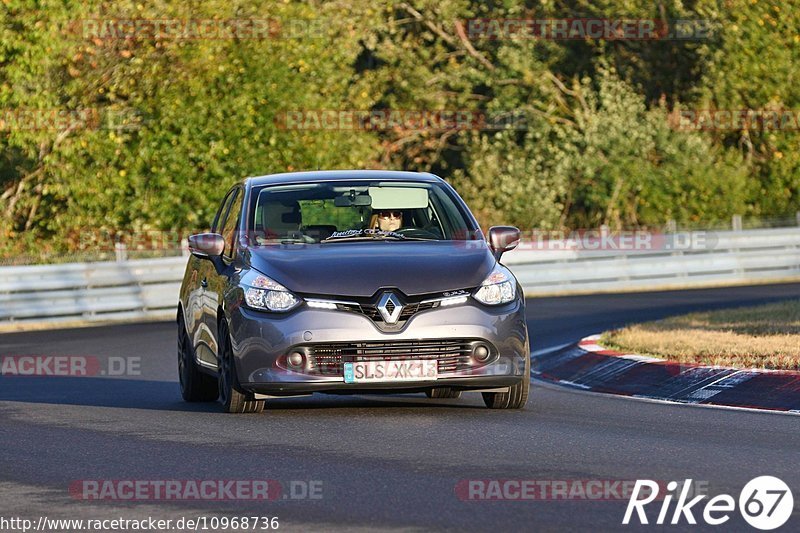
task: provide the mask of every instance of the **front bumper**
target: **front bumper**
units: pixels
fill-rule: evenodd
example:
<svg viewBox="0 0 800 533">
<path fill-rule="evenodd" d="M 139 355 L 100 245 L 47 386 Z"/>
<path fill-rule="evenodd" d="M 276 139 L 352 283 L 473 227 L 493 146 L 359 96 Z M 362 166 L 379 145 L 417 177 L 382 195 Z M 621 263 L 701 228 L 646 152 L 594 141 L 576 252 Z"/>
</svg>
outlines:
<svg viewBox="0 0 800 533">
<path fill-rule="evenodd" d="M 237 306 L 229 315 L 234 358 L 241 388 L 253 392 L 275 396 L 319 392 L 417 391 L 445 385 L 462 390 L 507 387 L 529 377 L 529 346 L 523 299 L 519 298 L 512 303 L 493 308 L 471 301 L 461 305 L 421 312 L 411 318 L 400 333 L 381 332 L 370 319 L 359 314 L 336 310 L 314 309 L 303 306 L 287 314 L 267 313 Z M 450 367 L 434 381 L 409 381 L 367 384 L 347 384 L 343 377 L 332 372 L 315 374 L 287 369 L 284 362 L 287 354 L 300 347 L 362 343 L 373 343 L 401 346 L 428 341 L 445 344 L 463 341 L 484 342 L 493 347 L 493 355 L 485 365 L 476 362 Z M 402 353 L 395 350 L 389 357 L 403 358 Z"/>
</svg>

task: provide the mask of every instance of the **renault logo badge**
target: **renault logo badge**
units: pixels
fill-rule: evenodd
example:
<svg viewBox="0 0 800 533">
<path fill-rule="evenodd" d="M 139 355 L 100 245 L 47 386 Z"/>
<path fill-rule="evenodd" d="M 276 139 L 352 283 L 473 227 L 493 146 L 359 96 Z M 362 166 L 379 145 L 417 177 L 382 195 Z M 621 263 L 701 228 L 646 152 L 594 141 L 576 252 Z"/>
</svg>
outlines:
<svg viewBox="0 0 800 533">
<path fill-rule="evenodd" d="M 399 300 L 395 294 L 390 292 L 385 292 L 381 297 L 377 306 L 377 308 L 385 323 L 390 324 L 396 324 L 403 308 Z"/>
</svg>

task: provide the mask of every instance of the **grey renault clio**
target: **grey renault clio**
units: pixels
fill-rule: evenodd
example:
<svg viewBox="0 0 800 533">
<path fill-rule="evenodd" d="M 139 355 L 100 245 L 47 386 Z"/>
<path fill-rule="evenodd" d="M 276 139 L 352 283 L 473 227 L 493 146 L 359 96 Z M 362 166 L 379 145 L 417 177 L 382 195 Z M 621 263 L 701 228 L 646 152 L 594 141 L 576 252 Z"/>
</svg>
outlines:
<svg viewBox="0 0 800 533">
<path fill-rule="evenodd" d="M 189 237 L 190 256 L 182 284 L 178 306 L 178 362 L 181 393 L 186 402 L 219 400 L 227 413 L 260 412 L 268 399 L 322 393 L 425 393 L 432 398 L 457 398 L 465 391 L 479 392 L 489 408 L 520 409 L 526 405 L 530 384 L 530 354 L 523 293 L 513 274 L 499 262 L 502 254 L 518 245 L 520 230 L 506 226 L 491 227 L 486 239 L 474 217 L 451 185 L 433 174 L 395 171 L 319 171 L 290 173 L 248 178 L 232 187 L 224 197 L 209 232 Z"/>
</svg>

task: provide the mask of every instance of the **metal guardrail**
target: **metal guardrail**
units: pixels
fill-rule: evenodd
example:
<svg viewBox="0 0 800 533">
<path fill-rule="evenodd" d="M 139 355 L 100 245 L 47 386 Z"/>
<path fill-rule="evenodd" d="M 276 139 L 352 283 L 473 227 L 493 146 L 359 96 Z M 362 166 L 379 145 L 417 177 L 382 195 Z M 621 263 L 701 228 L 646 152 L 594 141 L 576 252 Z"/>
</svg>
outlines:
<svg viewBox="0 0 800 533">
<path fill-rule="evenodd" d="M 0 267 L 0 323 L 42 321 L 99 321 L 161 318 L 175 315 L 180 285 L 186 265 L 186 257 L 165 258 L 116 262 L 74 263 L 68 264 Z"/>
<path fill-rule="evenodd" d="M 555 294 L 559 293 L 648 289 L 662 289 L 778 279 L 800 278 L 800 227 L 737 231 L 670 234 L 670 242 L 690 242 L 702 233 L 706 244 L 700 249 L 654 249 L 633 251 L 569 249 L 569 242 L 549 242 L 545 250 L 523 242 L 518 249 L 506 254 L 503 262 L 513 270 L 528 294 Z M 180 285 L 187 259 L 182 257 L 136 260 L 125 260 L 116 262 L 76 263 L 67 264 L 0 267 L 0 324 L 27 322 L 98 321 L 167 318 L 174 316 Z"/>
<path fill-rule="evenodd" d="M 767 280 L 800 278 L 800 227 L 717 232 L 692 232 L 664 235 L 665 245 L 643 250 L 589 250 L 568 249 L 569 242 L 551 242 L 533 249 L 523 243 L 518 249 L 506 254 L 503 261 L 515 273 L 527 294 L 550 294 L 647 289 L 663 289 L 731 283 L 761 282 Z M 679 245 L 702 241 L 702 246 Z"/>
</svg>

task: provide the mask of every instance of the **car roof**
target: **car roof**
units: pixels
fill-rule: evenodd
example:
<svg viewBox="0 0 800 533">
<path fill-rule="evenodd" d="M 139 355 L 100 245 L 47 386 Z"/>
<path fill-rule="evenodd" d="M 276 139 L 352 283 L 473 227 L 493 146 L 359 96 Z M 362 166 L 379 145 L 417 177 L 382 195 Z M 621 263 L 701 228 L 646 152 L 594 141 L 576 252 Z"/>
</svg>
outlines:
<svg viewBox="0 0 800 533">
<path fill-rule="evenodd" d="M 429 182 L 440 182 L 444 180 L 433 174 L 428 173 L 405 171 L 379 170 L 326 170 L 324 171 L 308 171 L 273 174 L 247 178 L 251 186 L 256 186 L 305 182 L 315 182 L 345 180 L 375 180 Z"/>
</svg>

